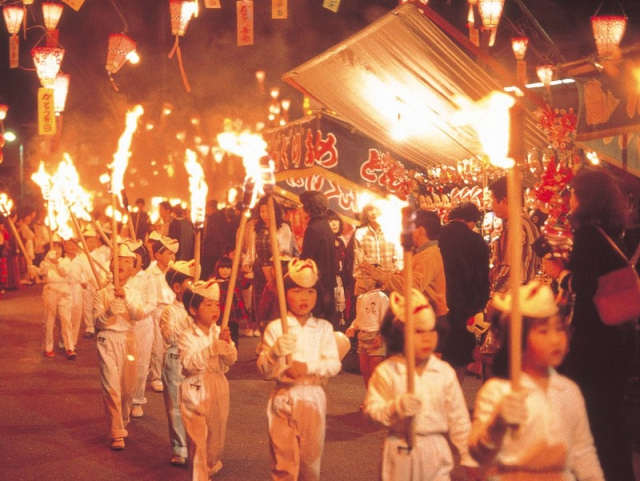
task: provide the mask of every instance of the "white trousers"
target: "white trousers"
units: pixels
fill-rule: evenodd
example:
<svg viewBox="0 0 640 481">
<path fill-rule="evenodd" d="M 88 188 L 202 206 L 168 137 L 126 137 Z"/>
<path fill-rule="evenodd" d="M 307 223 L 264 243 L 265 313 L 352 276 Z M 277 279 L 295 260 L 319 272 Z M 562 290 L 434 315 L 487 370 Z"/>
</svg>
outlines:
<svg viewBox="0 0 640 481">
<path fill-rule="evenodd" d="M 132 331 L 122 332 L 103 330 L 97 335 L 97 348 L 99 360 L 104 406 L 109 428 L 109 438 L 124 437 L 128 435 L 126 428 L 130 420 L 130 412 L 132 405 L 132 399 L 136 381 L 135 342 L 135 337 Z"/>
<path fill-rule="evenodd" d="M 154 313 L 153 318 L 154 329 L 152 347 L 150 359 L 150 369 L 149 373 L 151 377 L 151 381 L 160 381 L 162 376 L 162 366 L 164 358 L 164 350 L 165 348 L 163 339 L 159 324 L 161 313 Z"/>
<path fill-rule="evenodd" d="M 326 396 L 323 388 L 318 385 L 298 385 L 294 386 L 277 386 L 269 400 L 267 410 L 269 433 L 271 476 L 273 480 L 282 481 L 315 481 L 320 479 L 320 471 L 325 435 L 326 403 Z"/>
<path fill-rule="evenodd" d="M 179 390 L 184 378 L 181 372 L 182 368 L 179 359 L 178 350 L 177 346 L 172 346 L 166 350 L 162 374 L 162 379 L 164 387 L 163 395 L 168 421 L 169 433 L 173 454 L 187 457 L 188 453 L 185 428 L 182 419 L 180 408 Z"/>
<path fill-rule="evenodd" d="M 83 313 L 83 307 L 84 299 L 83 292 L 84 290 L 80 284 L 75 282 L 73 283 L 69 283 L 70 291 L 70 313 L 73 337 L 74 343 L 74 347 L 78 342 L 79 332 L 82 321 Z"/>
<path fill-rule="evenodd" d="M 42 295 L 43 303 L 43 330 L 44 334 L 43 351 L 53 351 L 54 345 L 54 328 L 56 316 L 60 317 L 61 335 L 64 344 L 65 350 L 75 350 L 75 345 L 71 322 L 71 297 L 68 283 L 48 283 L 44 286 Z"/>
<path fill-rule="evenodd" d="M 146 383 L 149 374 L 152 346 L 154 338 L 154 321 L 152 315 L 135 323 L 134 328 L 134 332 L 136 339 L 136 349 L 137 377 L 133 400 L 133 404 L 146 404 L 147 400 L 145 396 Z"/>
<path fill-rule="evenodd" d="M 93 315 L 93 305 L 95 292 L 96 292 L 94 288 L 90 285 L 85 289 L 83 289 L 83 312 L 82 316 L 85 332 L 91 333 L 95 333 L 95 327 Z"/>
<path fill-rule="evenodd" d="M 390 435 L 385 439 L 383 450 L 382 473 L 381 477 L 382 481 L 448 481 L 454 464 L 450 448 L 444 436 L 440 434 L 433 434 L 424 436 L 416 435 L 416 442 L 411 451 L 406 450 L 407 444 L 404 438 Z"/>
<path fill-rule="evenodd" d="M 229 412 L 229 387 L 227 379 L 222 373 L 207 373 L 186 378 L 180 386 L 180 406 L 182 418 L 187 436 L 188 455 L 193 481 L 208 481 L 214 467 L 221 457 L 225 440 L 226 428 Z"/>
</svg>

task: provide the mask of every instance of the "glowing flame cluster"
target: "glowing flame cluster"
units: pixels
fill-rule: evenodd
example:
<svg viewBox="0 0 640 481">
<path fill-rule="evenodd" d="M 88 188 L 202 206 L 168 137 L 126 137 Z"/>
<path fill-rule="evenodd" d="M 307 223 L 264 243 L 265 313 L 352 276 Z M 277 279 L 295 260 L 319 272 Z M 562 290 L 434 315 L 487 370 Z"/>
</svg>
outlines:
<svg viewBox="0 0 640 481">
<path fill-rule="evenodd" d="M 251 183 L 254 185 L 253 192 L 249 206 L 253 208 L 259 195 L 265 195 L 265 186 L 276 182 L 273 176 L 274 166 L 272 160 L 266 165 L 260 160 L 267 155 L 266 148 L 267 144 L 263 139 L 261 135 L 251 133 L 246 131 L 239 133 L 229 130 L 217 135 L 217 140 L 220 147 L 224 150 L 232 154 L 243 158 L 243 164 L 246 172 L 245 179 L 245 186 Z"/>
<path fill-rule="evenodd" d="M 52 176 L 47 173 L 44 166 L 44 162 L 40 162 L 38 171 L 31 176 L 32 180 L 41 187 L 43 197 L 47 202 L 47 216 L 46 221 L 52 231 L 56 231 L 61 238 L 68 239 L 74 236 L 73 224 L 71 217 L 71 211 L 78 218 L 88 221 L 92 219 L 90 213 L 93 209 L 91 194 L 81 186 L 78 172 L 70 156 L 64 152 L 63 159 Z"/>
<path fill-rule="evenodd" d="M 508 157 L 510 130 L 510 108 L 515 104 L 515 99 L 509 95 L 499 92 L 494 92 L 474 104 L 467 99 L 458 98 L 459 111 L 454 115 L 453 123 L 460 126 L 465 125 L 471 126 L 476 132 L 484 150 L 490 160 L 491 164 L 501 168 L 512 168 L 515 164 L 514 160 Z"/>
<path fill-rule="evenodd" d="M 111 193 L 116 194 L 122 204 L 122 192 L 124 189 L 123 181 L 124 175 L 128 165 L 129 158 L 131 154 L 130 149 L 133 135 L 137 128 L 139 118 L 144 112 L 142 105 L 136 105 L 133 109 L 127 112 L 125 124 L 125 129 L 118 142 L 118 148 L 113 158 L 113 162 L 108 166 L 111 171 Z"/>
<path fill-rule="evenodd" d="M 206 183 L 202 165 L 198 162 L 196 152 L 187 149 L 185 155 L 185 167 L 189 176 L 189 190 L 191 194 L 191 220 L 196 227 L 200 227 L 204 224 L 205 216 L 206 202 L 208 191 L 208 187 Z"/>
<path fill-rule="evenodd" d="M 0 214 L 6 217 L 10 217 L 13 207 L 13 203 L 12 199 L 8 197 L 9 196 L 5 193 L 0 193 Z"/>
</svg>

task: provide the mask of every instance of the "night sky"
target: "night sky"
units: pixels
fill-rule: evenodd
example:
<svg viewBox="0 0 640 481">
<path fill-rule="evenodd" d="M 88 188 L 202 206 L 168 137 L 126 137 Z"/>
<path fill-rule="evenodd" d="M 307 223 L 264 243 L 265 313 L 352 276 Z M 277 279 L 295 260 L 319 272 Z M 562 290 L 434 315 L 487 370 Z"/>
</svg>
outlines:
<svg viewBox="0 0 640 481">
<path fill-rule="evenodd" d="M 302 95 L 279 80 L 282 74 L 319 54 L 365 27 L 397 5 L 397 1 L 379 0 L 342 0 L 338 14 L 322 8 L 322 0 L 289 0 L 289 19 L 273 21 L 270 17 L 271 0 L 255 0 L 255 42 L 253 46 L 236 47 L 235 0 L 221 0 L 222 9 L 205 9 L 201 0 L 200 16 L 192 20 L 180 43 L 192 93 L 186 93 L 180 77 L 177 60 L 166 58 L 174 43 L 170 30 L 168 0 L 87 0 L 78 12 L 66 6 L 59 25 L 61 45 L 66 51 L 61 71 L 71 75 L 71 85 L 64 115 L 60 149 L 51 154 L 49 142 L 33 135 L 36 130 L 36 92 L 39 85 L 29 50 L 42 39 L 45 30 L 34 26 L 42 23 L 41 0 L 35 0 L 35 5 L 29 6 L 27 40 L 21 35 L 20 69 L 8 69 L 8 35 L 4 26 L 0 30 L 0 101 L 11 106 L 4 126 L 18 132 L 25 149 L 23 168 L 26 180 L 41 158 L 54 165 L 63 150 L 71 153 L 87 186 L 98 190 L 97 178 L 110 161 L 123 128 L 126 109 L 139 102 L 146 109 L 142 122 L 153 122 L 156 127 L 150 132 L 140 132 L 134 139 L 130 170 L 135 173 L 125 179 L 131 197 L 157 195 L 186 197 L 186 181 L 182 174 L 182 153 L 197 134 L 210 144 L 221 129 L 224 118 L 241 119 L 248 127 L 266 118 L 267 97 L 259 93 L 254 72 L 263 68 L 267 73 L 266 87 L 281 87 L 281 97 L 292 98 L 291 119 L 301 116 Z M 522 0 L 554 41 L 566 59 L 571 60 L 591 54 L 595 51 L 589 19 L 603 2 L 599 0 Z M 136 66 L 126 64 L 114 77 L 120 92 L 114 90 L 104 69 L 109 33 L 124 33 L 137 42 L 142 62 Z M 491 53 L 504 62 L 513 61 L 508 39 L 516 34 L 514 28 L 527 32 L 531 27 L 515 7 L 514 0 L 507 0 L 506 13 L 511 22 L 501 22 L 499 42 Z M 600 13 L 625 13 L 630 18 L 624 46 L 637 39 L 640 22 L 640 1 L 626 0 L 621 2 L 604 2 Z M 429 6 L 463 31 L 467 12 L 467 0 L 431 0 Z M 8 190 L 16 195 L 15 181 L 18 175 L 17 147 L 5 146 L 5 161 L 0 167 L 0 191 Z M 229 176 L 229 167 L 204 160 L 212 192 L 230 187 L 220 180 Z M 163 103 L 173 104 L 174 111 L 170 117 L 161 117 Z M 180 129 L 187 133 L 185 144 L 176 140 L 175 135 Z M 201 120 L 196 128 L 189 122 L 195 115 Z M 167 164 L 173 165 L 174 178 L 168 176 Z M 235 178 L 243 176 L 242 168 L 234 168 Z M 543 57 L 549 52 L 542 41 L 540 51 Z M 532 68 L 542 60 L 527 58 Z M 156 167 L 160 171 L 156 177 L 151 173 Z"/>
</svg>

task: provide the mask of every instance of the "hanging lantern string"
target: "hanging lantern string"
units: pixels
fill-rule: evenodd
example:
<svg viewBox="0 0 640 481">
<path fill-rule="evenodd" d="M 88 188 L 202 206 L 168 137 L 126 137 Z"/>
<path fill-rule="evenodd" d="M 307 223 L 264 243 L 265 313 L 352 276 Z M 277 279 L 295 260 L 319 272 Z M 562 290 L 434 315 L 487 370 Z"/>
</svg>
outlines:
<svg viewBox="0 0 640 481">
<path fill-rule="evenodd" d="M 113 87 L 116 92 L 119 92 L 119 88 L 117 84 L 113 78 L 110 72 L 108 72 L 108 76 L 109 80 Z"/>
<path fill-rule="evenodd" d="M 122 33 L 126 33 L 128 29 L 128 25 L 125 18 L 116 3 L 115 0 L 110 0 L 111 3 L 123 22 L 124 26 Z"/>
<path fill-rule="evenodd" d="M 175 53 L 178 60 L 179 67 L 184 86 L 187 92 L 191 92 L 191 88 L 184 68 L 179 41 L 179 37 L 180 36 L 176 35 L 176 39 L 173 47 L 168 56 L 171 59 Z"/>
</svg>

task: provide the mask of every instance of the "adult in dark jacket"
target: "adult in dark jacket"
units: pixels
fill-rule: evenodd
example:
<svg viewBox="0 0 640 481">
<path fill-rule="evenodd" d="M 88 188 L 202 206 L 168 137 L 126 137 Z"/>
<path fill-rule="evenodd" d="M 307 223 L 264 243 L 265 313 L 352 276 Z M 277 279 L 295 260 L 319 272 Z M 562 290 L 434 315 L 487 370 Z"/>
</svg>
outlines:
<svg viewBox="0 0 640 481">
<path fill-rule="evenodd" d="M 564 366 L 565 373 L 578 384 L 584 396 L 590 425 L 606 480 L 633 481 L 632 449 L 622 413 L 622 403 L 630 372 L 634 351 L 634 322 L 614 327 L 604 325 L 593 301 L 600 276 L 626 265 L 626 261 L 609 243 L 598 227 L 602 229 L 624 252 L 622 238 L 628 219 L 626 200 L 611 176 L 603 171 L 582 171 L 571 182 L 570 219 L 574 232 L 573 247 L 569 257 L 568 270 L 561 273 L 559 277 L 561 287 L 570 289 L 575 295 L 569 350 Z"/>
<path fill-rule="evenodd" d="M 489 269 L 490 249 L 480 234 L 474 232 L 473 228 L 480 219 L 482 215 L 477 206 L 470 202 L 464 202 L 450 211 L 449 223 L 442 228 L 439 239 L 439 246 L 443 260 L 446 282 L 446 297 L 449 310 L 448 318 L 451 330 L 443 349 L 443 359 L 450 363 L 455 370 L 460 382 L 464 378 L 467 365 L 473 361 L 472 353 L 475 346 L 475 336 L 467 330 L 467 320 L 484 309 L 490 294 Z"/>
<path fill-rule="evenodd" d="M 173 207 L 173 212 L 176 218 L 169 224 L 169 234 L 168 236 L 179 241 L 179 248 L 176 254 L 176 261 L 184 260 L 186 261 L 194 259 L 195 235 L 194 227 L 190 220 L 185 217 L 184 209 L 179 204 Z"/>
<path fill-rule="evenodd" d="M 319 271 L 320 283 L 323 289 L 323 307 L 319 317 L 329 320 L 335 327 L 339 320 L 335 306 L 334 291 L 336 284 L 335 235 L 331 229 L 327 217 L 327 201 L 324 195 L 318 191 L 306 191 L 299 196 L 304 210 L 309 216 L 309 221 L 304 234 L 301 259 L 312 258 L 316 263 Z"/>
</svg>

